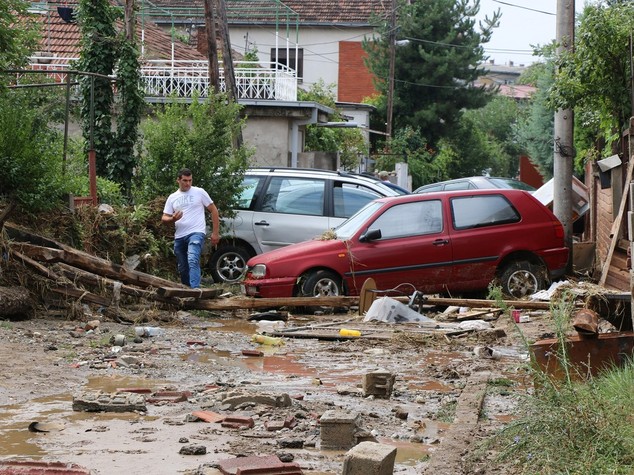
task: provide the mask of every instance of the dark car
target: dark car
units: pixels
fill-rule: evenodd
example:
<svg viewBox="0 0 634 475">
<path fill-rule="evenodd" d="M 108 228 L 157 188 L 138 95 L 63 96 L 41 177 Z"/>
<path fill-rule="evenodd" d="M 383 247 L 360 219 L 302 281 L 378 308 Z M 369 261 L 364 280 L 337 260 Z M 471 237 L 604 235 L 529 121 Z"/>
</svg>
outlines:
<svg viewBox="0 0 634 475">
<path fill-rule="evenodd" d="M 516 298 L 532 294 L 565 272 L 569 252 L 564 243 L 564 229 L 553 213 L 526 191 L 499 189 L 414 194 L 374 200 L 337 228 L 333 239 L 305 241 L 249 259 L 247 275 L 242 284 L 245 295 L 260 297 L 279 297 L 331 295 L 358 295 L 365 280 L 370 277 L 376 281 L 377 288 L 387 290 L 401 286 L 428 293 L 461 293 L 486 290 L 492 281 L 497 281 L 506 294 Z"/>
<path fill-rule="evenodd" d="M 414 190 L 414 193 L 424 193 L 440 191 L 450 191 L 476 189 L 515 189 L 524 190 L 532 192 L 536 190 L 534 187 L 515 179 L 500 177 L 475 176 L 471 177 L 455 179 L 424 185 Z"/>
</svg>

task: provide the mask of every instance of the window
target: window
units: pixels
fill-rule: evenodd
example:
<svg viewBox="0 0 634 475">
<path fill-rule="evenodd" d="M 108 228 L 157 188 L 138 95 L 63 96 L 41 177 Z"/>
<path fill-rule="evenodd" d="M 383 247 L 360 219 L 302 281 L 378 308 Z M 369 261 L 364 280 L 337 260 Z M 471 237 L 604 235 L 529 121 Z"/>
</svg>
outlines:
<svg viewBox="0 0 634 475">
<path fill-rule="evenodd" d="M 264 196 L 262 211 L 269 212 L 323 216 L 324 212 L 324 200 L 325 180 L 314 179 L 301 179 L 278 177 L 272 178 Z"/>
<path fill-rule="evenodd" d="M 336 183 L 333 190 L 334 196 L 334 217 L 348 218 L 369 202 L 375 199 L 382 197 L 378 192 L 362 186 L 348 183 Z"/>
<path fill-rule="evenodd" d="M 286 66 L 292 70 L 296 71 L 297 78 L 301 82 L 303 75 L 303 48 L 294 49 L 289 47 L 288 51 L 286 48 L 271 49 L 271 62 L 275 62 Z M 297 56 L 297 62 L 295 61 Z"/>
<path fill-rule="evenodd" d="M 237 202 L 237 208 L 240 209 L 246 210 L 250 209 L 256 197 L 255 193 L 261 181 L 261 177 L 247 176 L 243 179 L 241 186 L 243 187 Z"/>
<path fill-rule="evenodd" d="M 488 226 L 512 223 L 520 221 L 520 215 L 506 198 L 500 195 L 483 195 L 478 196 L 455 198 L 451 200 L 451 204 L 454 226 L 457 229 L 467 229 Z"/>
<path fill-rule="evenodd" d="M 397 205 L 386 210 L 370 227 L 370 229 L 380 229 L 382 238 L 383 239 L 427 234 L 439 232 L 443 229 L 442 216 L 442 208 L 440 200 L 432 200 L 430 201 L 422 201 Z"/>
</svg>

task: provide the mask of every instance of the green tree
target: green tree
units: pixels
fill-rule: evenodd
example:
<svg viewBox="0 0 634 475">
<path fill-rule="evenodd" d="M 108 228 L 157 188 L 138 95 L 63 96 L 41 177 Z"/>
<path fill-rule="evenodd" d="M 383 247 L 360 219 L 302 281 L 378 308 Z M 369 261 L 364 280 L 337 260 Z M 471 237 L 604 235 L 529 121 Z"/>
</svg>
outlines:
<svg viewBox="0 0 634 475">
<path fill-rule="evenodd" d="M 116 133 L 112 131 L 112 118 L 115 101 L 112 81 L 103 77 L 87 76 L 80 76 L 81 89 L 83 98 L 81 112 L 83 134 L 88 146 L 93 145 L 97 159 L 97 173 L 121 184 L 126 193 L 130 194 L 133 171 L 137 161 L 134 152 L 144 100 L 140 87 L 140 75 L 139 54 L 134 41 L 128 41 L 122 32 L 117 32 L 115 28 L 115 20 L 121 19 L 121 12 L 106 0 L 80 0 L 79 19 L 82 46 L 78 68 L 83 71 L 106 76 L 117 74 L 117 85 L 121 101 L 121 112 L 118 118 Z"/>
<path fill-rule="evenodd" d="M 446 162 L 446 157 L 438 157 L 437 151 L 429 147 L 427 141 L 420 130 L 407 127 L 396 130 L 389 149 L 375 155 L 375 170 L 394 170 L 397 162 L 407 162 L 410 175 L 412 176 L 412 185 L 414 189 L 422 185 L 447 178 L 446 173 L 448 166 Z"/>
<path fill-rule="evenodd" d="M 521 82 L 535 86 L 536 91 L 529 100 L 524 112 L 515 126 L 515 133 L 518 143 L 529 156 L 531 161 L 538 169 L 546 181 L 553 177 L 554 144 L 554 111 L 549 101 L 549 94 L 554 82 L 555 70 L 555 63 L 553 58 L 549 58 L 543 63 L 537 63 L 530 66 L 523 77 L 519 77 Z"/>
<path fill-rule="evenodd" d="M 0 69 L 5 69 L 21 67 L 25 65 L 29 54 L 33 51 L 37 44 L 37 31 L 36 24 L 27 11 L 31 4 L 31 2 L 20 0 L 3 0 L 0 4 Z"/>
<path fill-rule="evenodd" d="M 62 195 L 68 191 L 67 182 L 62 175 L 62 141 L 59 133 L 50 123 L 51 116 L 44 107 L 34 107 L 33 92 L 9 90 L 0 90 L 0 168 L 3 172 L 0 176 L 0 196 L 12 203 L 20 205 L 23 210 L 34 212 L 48 210 L 58 205 L 61 201 Z"/>
<path fill-rule="evenodd" d="M 203 102 L 195 100 L 189 105 L 174 103 L 167 104 L 157 110 L 155 118 L 145 123 L 143 127 L 145 152 L 141 158 L 135 196 L 141 201 L 153 199 L 159 196 L 165 197 L 176 189 L 177 170 L 186 167 L 193 171 L 195 184 L 208 190 L 223 216 L 229 216 L 235 204 L 236 195 L 239 190 L 243 174 L 249 163 L 249 158 L 253 152 L 244 146 L 236 149 L 231 145 L 245 123 L 240 117 L 240 106 L 226 99 L 226 95 L 218 94 Z"/>
<path fill-rule="evenodd" d="M 486 104 L 489 95 L 483 87 L 474 87 L 475 80 L 483 74 L 484 70 L 477 66 L 485 59 L 483 45 L 488 42 L 500 16 L 499 12 L 481 22 L 477 32 L 475 17 L 480 10 L 479 0 L 472 3 L 468 0 L 414 0 L 410 2 L 397 0 L 397 40 L 407 40 L 408 44 L 396 47 L 393 104 L 393 122 L 395 130 L 409 125 L 413 129 L 423 130 L 429 143 L 433 146 L 443 137 L 450 135 L 465 109 L 479 108 Z M 384 19 L 376 25 L 381 36 L 371 41 L 364 41 L 363 46 L 368 55 L 367 65 L 377 79 L 376 86 L 385 99 L 387 94 L 389 63 L 389 22 Z"/>
<path fill-rule="evenodd" d="M 367 154 L 368 146 L 365 142 L 362 132 L 356 128 L 333 128 L 310 125 L 306 127 L 305 149 L 309 151 L 339 152 L 339 157 L 342 168 L 349 170 L 357 168 L 361 157 Z M 336 105 L 336 100 L 332 85 L 328 87 L 321 78 L 308 91 L 298 90 L 298 99 L 302 101 L 313 101 L 336 110 L 331 119 L 334 122 L 344 122 L 343 115 Z"/>
<path fill-rule="evenodd" d="M 582 120 L 581 124 L 586 130 L 591 130 L 605 142 L 605 154 L 611 154 L 617 150 L 616 145 L 621 135 L 621 129 L 627 125 L 632 114 L 631 87 L 631 66 L 630 41 L 634 27 L 634 3 L 627 1 L 599 2 L 586 5 L 576 28 L 574 51 L 563 54 L 558 60 L 558 67 L 550 99 L 553 109 L 573 108 Z"/>
</svg>

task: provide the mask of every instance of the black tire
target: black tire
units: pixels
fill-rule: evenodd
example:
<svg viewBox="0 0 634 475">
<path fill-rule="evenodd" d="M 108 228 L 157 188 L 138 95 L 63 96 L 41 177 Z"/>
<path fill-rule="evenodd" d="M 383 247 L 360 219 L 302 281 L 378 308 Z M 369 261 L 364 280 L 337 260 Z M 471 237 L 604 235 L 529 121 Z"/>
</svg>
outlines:
<svg viewBox="0 0 634 475">
<path fill-rule="evenodd" d="M 222 245 L 211 255 L 208 266 L 213 278 L 216 283 L 235 283 L 240 281 L 246 273 L 247 267 L 246 263 L 250 259 L 251 255 L 245 248 L 239 246 L 229 245 Z"/>
<path fill-rule="evenodd" d="M 344 295 L 342 281 L 340 277 L 329 271 L 320 270 L 322 271 L 314 271 L 305 275 L 301 281 L 300 294 L 304 296 L 318 297 L 323 296 L 337 296 Z M 338 308 L 330 306 L 307 306 L 296 309 L 307 314 L 313 314 L 317 312 L 328 313 L 334 313 L 338 311 Z"/>
<path fill-rule="evenodd" d="M 499 278 L 503 293 L 513 298 L 522 298 L 532 294 L 544 288 L 546 283 L 546 271 L 543 266 L 532 264 L 527 261 L 515 261 L 506 266 L 501 273 Z"/>
<path fill-rule="evenodd" d="M 341 278 L 332 272 L 323 270 L 319 271 L 314 271 L 306 275 L 301 284 L 301 292 L 302 296 L 313 296 L 317 297 L 322 296 L 338 296 L 343 295 L 343 288 Z"/>
</svg>

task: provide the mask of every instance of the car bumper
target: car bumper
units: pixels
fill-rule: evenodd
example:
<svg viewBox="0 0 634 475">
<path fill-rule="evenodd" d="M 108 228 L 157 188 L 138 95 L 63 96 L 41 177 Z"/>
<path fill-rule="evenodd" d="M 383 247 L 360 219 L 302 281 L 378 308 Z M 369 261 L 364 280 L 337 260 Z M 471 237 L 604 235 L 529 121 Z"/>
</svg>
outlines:
<svg viewBox="0 0 634 475">
<path fill-rule="evenodd" d="M 245 279 L 241 284 L 241 290 L 244 295 L 253 297 L 272 298 L 292 297 L 296 281 L 296 277 L 288 277 L 286 278 L 260 279 Z"/>
<path fill-rule="evenodd" d="M 553 249 L 539 254 L 548 267 L 551 279 L 556 279 L 565 275 L 567 267 L 569 255 L 569 249 L 565 247 Z"/>
</svg>

